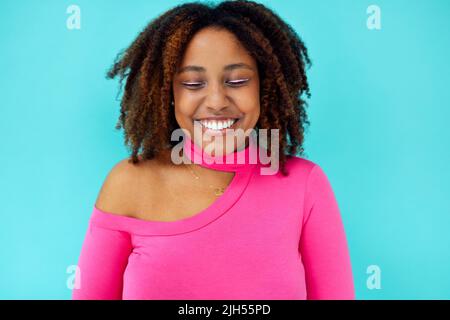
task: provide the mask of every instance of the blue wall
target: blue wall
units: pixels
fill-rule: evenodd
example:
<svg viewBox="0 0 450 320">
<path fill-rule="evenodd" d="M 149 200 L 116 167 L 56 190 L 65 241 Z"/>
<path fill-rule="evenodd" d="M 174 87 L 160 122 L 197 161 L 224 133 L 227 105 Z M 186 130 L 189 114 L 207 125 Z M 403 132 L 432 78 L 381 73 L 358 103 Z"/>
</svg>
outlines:
<svg viewBox="0 0 450 320">
<path fill-rule="evenodd" d="M 450 70 L 448 59 L 450 55 L 450 1 L 375 0 L 261 1 L 279 14 L 299 32 L 308 47 L 313 63 L 309 73 L 312 95 L 309 104 L 311 126 L 307 135 L 306 151 L 309 159 L 323 166 L 335 190 L 347 232 L 358 299 L 450 299 L 450 234 L 450 172 L 449 168 Z M 67 286 L 67 267 L 76 264 L 96 196 L 107 173 L 115 163 L 127 156 L 121 133 L 113 128 L 119 115 L 118 82 L 105 80 L 104 74 L 119 51 L 127 46 L 147 22 L 180 1 L 141 1 L 125 2 L 100 0 L 60 1 L 23 1 L 1 0 L 0 5 L 1 72 L 0 133 L 1 138 L 0 177 L 1 222 L 0 227 L 0 299 L 70 299 L 71 293 Z M 66 26 L 67 6 L 77 4 L 81 10 L 81 30 L 69 30 Z M 369 30 L 366 25 L 367 6 L 377 4 L 381 10 L 381 30 Z M 381 289 L 368 289 L 366 268 L 377 265 L 381 271 Z"/>
</svg>

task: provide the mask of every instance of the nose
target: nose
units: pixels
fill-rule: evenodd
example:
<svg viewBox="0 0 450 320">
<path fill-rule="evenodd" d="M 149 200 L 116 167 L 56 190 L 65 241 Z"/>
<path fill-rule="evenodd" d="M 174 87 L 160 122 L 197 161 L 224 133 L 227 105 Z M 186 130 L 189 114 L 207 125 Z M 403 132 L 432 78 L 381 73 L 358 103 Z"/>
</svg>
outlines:
<svg viewBox="0 0 450 320">
<path fill-rule="evenodd" d="M 205 103 L 206 107 L 210 112 L 219 113 L 223 110 L 228 108 L 229 101 L 226 90 L 221 83 L 216 83 L 208 86 L 207 97 L 206 95 Z"/>
</svg>

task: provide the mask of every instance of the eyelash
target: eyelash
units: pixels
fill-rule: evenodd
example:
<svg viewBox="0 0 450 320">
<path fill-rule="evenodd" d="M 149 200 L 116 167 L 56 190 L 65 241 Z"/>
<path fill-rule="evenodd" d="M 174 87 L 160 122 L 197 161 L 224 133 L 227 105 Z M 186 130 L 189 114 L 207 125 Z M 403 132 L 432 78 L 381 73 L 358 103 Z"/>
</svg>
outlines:
<svg viewBox="0 0 450 320">
<path fill-rule="evenodd" d="M 202 84 L 203 83 L 195 82 L 183 82 L 183 85 L 187 87 L 187 88 L 196 89 L 200 88 Z M 240 80 L 228 81 L 230 82 L 232 87 L 239 87 L 248 82 L 250 80 L 248 79 L 244 79 Z"/>
</svg>

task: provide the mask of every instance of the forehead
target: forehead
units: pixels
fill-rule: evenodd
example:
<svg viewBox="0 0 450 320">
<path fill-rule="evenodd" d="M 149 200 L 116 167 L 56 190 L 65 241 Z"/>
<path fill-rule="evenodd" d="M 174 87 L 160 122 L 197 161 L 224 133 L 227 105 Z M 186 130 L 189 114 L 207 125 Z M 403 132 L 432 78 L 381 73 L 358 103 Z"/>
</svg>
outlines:
<svg viewBox="0 0 450 320">
<path fill-rule="evenodd" d="M 208 67 L 214 69 L 214 66 L 222 66 L 230 63 L 243 62 L 252 66 L 256 65 L 255 61 L 245 48 L 239 41 L 235 35 L 229 31 L 222 29 L 208 27 L 197 32 L 188 44 L 182 60 L 181 66 L 194 64 L 204 66 L 208 69 Z"/>
</svg>

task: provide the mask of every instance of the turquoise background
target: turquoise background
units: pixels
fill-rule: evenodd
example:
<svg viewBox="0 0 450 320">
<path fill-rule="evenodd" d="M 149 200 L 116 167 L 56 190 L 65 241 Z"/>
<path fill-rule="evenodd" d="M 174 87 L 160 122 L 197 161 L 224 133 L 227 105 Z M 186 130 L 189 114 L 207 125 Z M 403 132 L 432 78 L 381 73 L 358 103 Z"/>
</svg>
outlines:
<svg viewBox="0 0 450 320">
<path fill-rule="evenodd" d="M 349 244 L 358 299 L 450 299 L 450 227 L 449 112 L 450 1 L 363 0 L 315 1 L 290 1 L 261 1 L 279 14 L 299 32 L 309 49 L 313 64 L 309 72 L 312 95 L 309 104 L 311 126 L 307 135 L 306 151 L 308 158 L 322 166 L 332 183 L 344 221 Z M 119 50 L 129 45 L 140 30 L 154 17 L 180 2 L 176 1 L 29 1 L 1 0 L 0 5 L 1 135 L 0 180 L 1 220 L 0 227 L 0 299 L 70 299 L 72 293 L 66 286 L 68 266 L 76 264 L 96 196 L 106 175 L 115 163 L 127 156 L 121 133 L 113 128 L 119 115 L 118 81 L 108 81 L 103 77 Z M 81 9 L 81 30 L 66 29 L 66 7 L 76 3 Z M 382 30 L 368 30 L 366 7 L 375 3 L 381 8 Z M 377 264 L 381 269 L 381 289 L 368 290 L 366 268 Z"/>
</svg>

